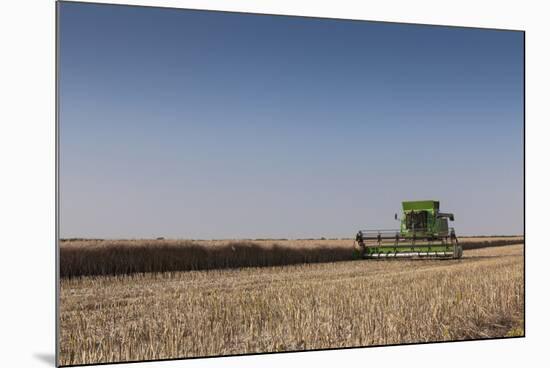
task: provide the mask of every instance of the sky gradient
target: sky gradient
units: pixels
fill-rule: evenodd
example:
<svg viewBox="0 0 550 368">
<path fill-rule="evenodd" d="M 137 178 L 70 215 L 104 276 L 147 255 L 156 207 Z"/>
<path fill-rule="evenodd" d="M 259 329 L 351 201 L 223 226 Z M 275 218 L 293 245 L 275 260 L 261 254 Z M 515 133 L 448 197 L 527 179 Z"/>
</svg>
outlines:
<svg viewBox="0 0 550 368">
<path fill-rule="evenodd" d="M 523 234 L 523 33 L 519 32 L 168 9 L 71 3 L 60 3 L 60 30 L 59 87 L 60 109 L 60 237 L 145 238 L 161 236 L 175 238 L 267 238 L 352 237 L 359 228 L 398 228 L 392 214 L 399 212 L 401 200 L 440 199 L 442 211 L 455 213 L 457 234 Z"/>
</svg>

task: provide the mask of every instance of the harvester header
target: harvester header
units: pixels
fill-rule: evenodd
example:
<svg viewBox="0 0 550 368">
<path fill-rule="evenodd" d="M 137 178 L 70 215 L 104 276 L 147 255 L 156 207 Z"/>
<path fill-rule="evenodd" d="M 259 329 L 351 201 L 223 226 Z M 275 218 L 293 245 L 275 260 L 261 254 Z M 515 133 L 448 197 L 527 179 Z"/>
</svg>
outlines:
<svg viewBox="0 0 550 368">
<path fill-rule="evenodd" d="M 433 257 L 460 258 L 462 254 L 462 248 L 458 243 L 454 229 L 448 226 L 448 221 L 454 221 L 454 215 L 450 213 L 444 213 L 439 211 L 439 201 L 431 200 L 424 200 L 420 201 L 406 201 L 402 202 L 403 213 L 400 219 L 400 230 L 360 230 L 355 237 L 363 258 L 400 257 Z M 397 220 L 397 213 L 394 218 Z"/>
</svg>

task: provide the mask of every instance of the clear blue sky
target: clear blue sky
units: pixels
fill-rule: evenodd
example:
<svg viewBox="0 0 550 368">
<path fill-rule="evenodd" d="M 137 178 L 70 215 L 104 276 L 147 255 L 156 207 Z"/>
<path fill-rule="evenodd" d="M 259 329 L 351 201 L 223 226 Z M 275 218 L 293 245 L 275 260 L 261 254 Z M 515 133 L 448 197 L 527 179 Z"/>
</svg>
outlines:
<svg viewBox="0 0 550 368">
<path fill-rule="evenodd" d="M 60 3 L 60 224 L 62 237 L 176 237 L 180 238 L 307 237 L 352 237 L 359 228 L 396 228 L 393 214 L 399 211 L 401 200 L 440 199 L 442 210 L 455 213 L 457 234 L 518 234 L 523 232 L 523 33 L 518 32 L 167 9 Z"/>
</svg>

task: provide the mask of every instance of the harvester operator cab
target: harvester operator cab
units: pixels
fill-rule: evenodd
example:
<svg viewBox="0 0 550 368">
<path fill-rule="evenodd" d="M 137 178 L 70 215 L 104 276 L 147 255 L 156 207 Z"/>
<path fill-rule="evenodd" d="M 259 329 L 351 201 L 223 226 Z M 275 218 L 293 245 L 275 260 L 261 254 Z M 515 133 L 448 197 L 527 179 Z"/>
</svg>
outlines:
<svg viewBox="0 0 550 368">
<path fill-rule="evenodd" d="M 428 212 L 420 210 L 421 211 L 415 211 L 413 210 L 405 214 L 405 225 L 407 230 L 414 231 L 423 231 L 427 230 L 428 226 Z"/>
<path fill-rule="evenodd" d="M 433 238 L 444 237 L 449 234 L 448 220 L 454 221 L 454 215 L 450 213 L 443 213 L 439 211 L 439 201 L 427 200 L 422 201 L 412 201 L 402 202 L 403 211 L 403 215 L 401 219 L 401 232 L 403 236 L 409 236 L 417 237 L 417 236 Z"/>
</svg>

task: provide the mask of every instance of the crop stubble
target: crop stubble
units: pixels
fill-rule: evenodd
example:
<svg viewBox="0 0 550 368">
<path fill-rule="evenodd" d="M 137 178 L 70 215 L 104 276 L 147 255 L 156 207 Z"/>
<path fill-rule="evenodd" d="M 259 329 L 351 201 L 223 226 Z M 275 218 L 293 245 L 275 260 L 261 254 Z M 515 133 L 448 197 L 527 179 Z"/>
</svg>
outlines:
<svg viewBox="0 0 550 368">
<path fill-rule="evenodd" d="M 424 260 L 350 261 L 270 267 L 159 273 L 138 273 L 126 275 L 61 278 L 60 361 L 61 365 L 251 353 L 468 339 L 523 334 L 523 244 L 501 247 L 467 250 L 462 260 Z"/>
</svg>

